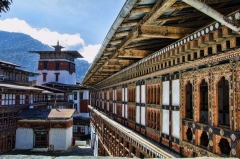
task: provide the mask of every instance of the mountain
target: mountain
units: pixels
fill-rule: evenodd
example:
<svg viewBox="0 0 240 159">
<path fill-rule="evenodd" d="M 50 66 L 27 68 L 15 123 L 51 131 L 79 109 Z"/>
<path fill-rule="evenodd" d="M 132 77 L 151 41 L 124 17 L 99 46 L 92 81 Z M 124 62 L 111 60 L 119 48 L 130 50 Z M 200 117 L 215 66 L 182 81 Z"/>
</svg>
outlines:
<svg viewBox="0 0 240 159">
<path fill-rule="evenodd" d="M 0 60 L 2 60 L 14 63 L 25 67 L 24 70 L 32 71 L 33 72 L 37 72 L 37 71 L 39 56 L 38 54 L 29 53 L 28 51 L 37 51 L 35 50 L 42 51 L 53 50 L 53 48 L 49 46 L 44 44 L 28 35 L 20 33 L 15 33 L 0 31 Z M 84 60 L 75 59 L 76 67 L 76 77 L 78 82 L 82 81 L 84 76 L 90 65 L 91 64 Z"/>
</svg>

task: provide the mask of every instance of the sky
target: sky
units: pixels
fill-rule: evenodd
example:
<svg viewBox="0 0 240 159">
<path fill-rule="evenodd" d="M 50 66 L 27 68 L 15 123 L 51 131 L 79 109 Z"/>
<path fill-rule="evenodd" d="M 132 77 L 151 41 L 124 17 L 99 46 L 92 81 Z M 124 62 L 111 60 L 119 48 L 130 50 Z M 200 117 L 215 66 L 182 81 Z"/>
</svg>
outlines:
<svg viewBox="0 0 240 159">
<path fill-rule="evenodd" d="M 36 39 L 49 46 L 56 45 L 57 41 L 68 50 L 76 50 L 80 52 L 89 63 L 91 63 L 101 46 L 107 34 L 124 4 L 126 0 L 12 0 L 13 3 L 10 6 L 10 10 L 6 13 L 0 13 L 0 31 L 17 32 L 27 34 Z"/>
</svg>

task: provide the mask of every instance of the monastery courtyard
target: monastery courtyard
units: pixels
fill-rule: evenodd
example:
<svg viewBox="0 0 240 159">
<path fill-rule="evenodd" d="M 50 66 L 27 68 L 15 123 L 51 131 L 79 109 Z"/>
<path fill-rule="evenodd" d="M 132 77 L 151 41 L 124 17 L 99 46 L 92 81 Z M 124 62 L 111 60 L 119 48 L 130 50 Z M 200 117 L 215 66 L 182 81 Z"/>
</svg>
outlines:
<svg viewBox="0 0 240 159">
<path fill-rule="evenodd" d="M 77 158 L 75 157 L 83 158 L 83 156 L 85 156 L 84 158 L 93 158 L 91 157 L 85 157 L 87 156 L 93 156 L 93 152 L 91 148 L 88 146 L 73 146 L 68 149 L 69 150 L 63 151 L 58 151 L 50 152 L 52 151 L 44 152 L 36 152 L 29 150 L 14 150 L 10 152 L 3 154 L 5 155 L 0 156 L 0 159 L 5 158 L 3 159 L 21 158 L 42 158 L 46 159 L 61 158 L 72 158 L 70 157 Z"/>
</svg>

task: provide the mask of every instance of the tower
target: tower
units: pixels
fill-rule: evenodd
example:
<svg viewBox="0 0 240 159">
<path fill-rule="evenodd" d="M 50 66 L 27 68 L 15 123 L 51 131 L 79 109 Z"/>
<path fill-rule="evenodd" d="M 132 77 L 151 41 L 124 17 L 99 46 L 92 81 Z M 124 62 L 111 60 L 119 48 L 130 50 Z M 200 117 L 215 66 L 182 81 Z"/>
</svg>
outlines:
<svg viewBox="0 0 240 159">
<path fill-rule="evenodd" d="M 83 58 L 83 56 L 77 51 L 64 51 L 60 50 L 65 47 L 59 45 L 58 41 L 56 46 L 51 46 L 56 50 L 52 51 L 28 51 L 32 53 L 37 53 L 41 56 L 38 62 L 38 71 L 39 75 L 37 78 L 37 85 L 41 85 L 46 83 L 53 82 L 65 84 L 71 84 L 75 85 L 76 83 L 76 69 L 74 60 L 77 58 Z"/>
</svg>

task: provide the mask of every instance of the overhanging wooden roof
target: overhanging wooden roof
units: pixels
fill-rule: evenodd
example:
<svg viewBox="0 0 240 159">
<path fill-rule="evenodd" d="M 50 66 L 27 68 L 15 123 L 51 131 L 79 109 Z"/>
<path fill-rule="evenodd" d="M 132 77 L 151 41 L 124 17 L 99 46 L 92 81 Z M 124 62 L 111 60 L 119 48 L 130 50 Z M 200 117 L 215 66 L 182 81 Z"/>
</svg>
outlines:
<svg viewBox="0 0 240 159">
<path fill-rule="evenodd" d="M 26 109 L 28 110 L 24 110 L 19 114 L 18 118 L 25 119 L 48 119 L 71 118 L 75 110 L 76 109 Z"/>
<path fill-rule="evenodd" d="M 83 85 L 93 86 L 103 80 L 144 58 L 148 57 L 157 51 L 169 45 L 207 25 L 215 21 L 214 19 L 180 0 L 127 0 L 123 7 L 109 31 L 100 49 L 91 66 L 87 72 L 83 80 Z M 225 16 L 240 9 L 240 0 L 204 0 L 203 2 Z"/>
</svg>

